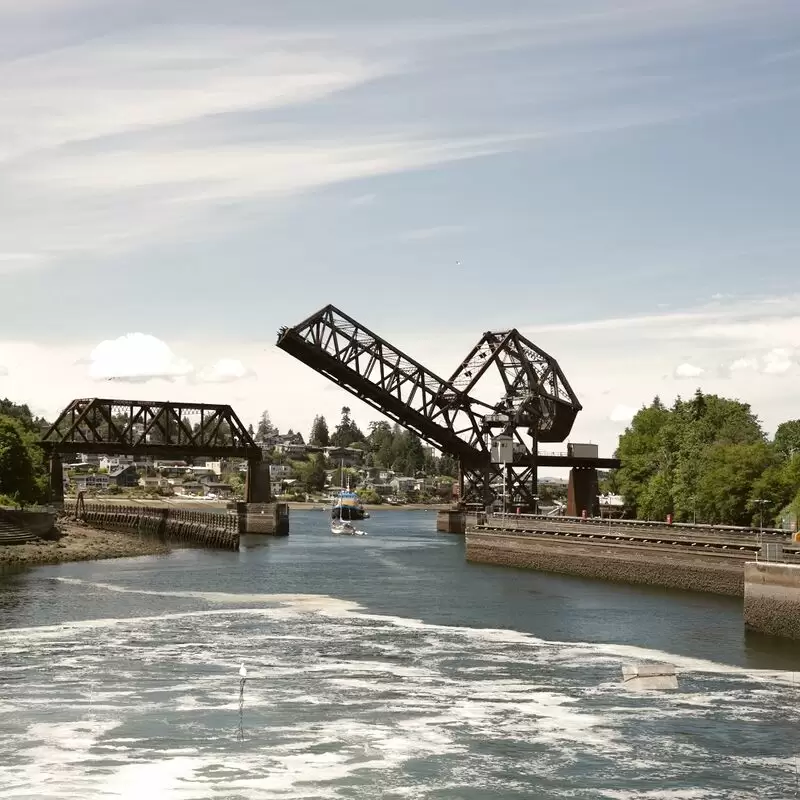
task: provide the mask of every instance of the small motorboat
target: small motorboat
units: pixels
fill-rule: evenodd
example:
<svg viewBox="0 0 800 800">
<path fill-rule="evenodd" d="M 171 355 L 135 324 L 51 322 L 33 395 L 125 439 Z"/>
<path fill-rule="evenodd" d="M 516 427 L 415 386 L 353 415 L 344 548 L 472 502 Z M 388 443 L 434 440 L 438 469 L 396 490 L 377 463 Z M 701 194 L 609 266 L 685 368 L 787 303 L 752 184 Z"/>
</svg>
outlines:
<svg viewBox="0 0 800 800">
<path fill-rule="evenodd" d="M 357 536 L 367 535 L 365 531 L 357 530 L 351 522 L 339 519 L 335 519 L 331 521 L 331 534 Z"/>
</svg>

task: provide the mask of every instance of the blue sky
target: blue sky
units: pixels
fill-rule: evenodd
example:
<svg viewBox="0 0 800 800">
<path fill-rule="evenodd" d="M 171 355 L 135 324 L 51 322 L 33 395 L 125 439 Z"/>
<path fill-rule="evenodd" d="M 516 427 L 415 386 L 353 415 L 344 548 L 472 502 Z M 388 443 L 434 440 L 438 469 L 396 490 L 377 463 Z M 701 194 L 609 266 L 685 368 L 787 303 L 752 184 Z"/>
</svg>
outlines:
<svg viewBox="0 0 800 800">
<path fill-rule="evenodd" d="M 572 2 L 254 2 L 84 2 L 77 0 L 0 1 L 0 302 L 0 391 L 48 410 L 92 389 L 89 357 L 98 343 L 138 332 L 156 338 L 180 359 L 203 365 L 190 386 L 172 382 L 171 393 L 217 392 L 242 399 L 246 416 L 267 405 L 278 418 L 311 414 L 314 401 L 336 409 L 344 399 L 271 352 L 276 330 L 331 302 L 448 372 L 485 329 L 516 327 L 539 333 L 572 382 L 605 392 L 583 434 L 613 443 L 615 406 L 634 408 L 644 397 L 686 390 L 653 374 L 646 388 L 627 382 L 647 362 L 670 382 L 683 362 L 719 379 L 721 364 L 750 359 L 761 377 L 773 349 L 789 352 L 784 378 L 795 375 L 800 328 L 783 326 L 781 335 L 734 352 L 714 337 L 646 348 L 631 342 L 619 376 L 596 363 L 610 345 L 607 320 L 700 313 L 710 305 L 720 325 L 758 325 L 775 299 L 791 322 L 797 289 L 800 122 L 800 8 L 790 0 L 576 0 Z M 301 411 L 274 388 L 289 378 L 312 398 Z M 157 345 L 134 354 L 123 342 L 117 362 L 132 358 L 146 374 L 148 359 L 165 357 Z M 150 369 L 155 391 L 163 391 L 170 365 Z M 783 413 L 771 391 L 762 400 L 766 418 Z M 242 370 L 213 370 L 219 360 L 241 360 Z M 574 323 L 598 322 L 581 340 Z M 752 390 L 753 379 L 734 384 L 727 393 Z M 201 375 L 217 375 L 213 386 L 200 390 Z"/>
</svg>

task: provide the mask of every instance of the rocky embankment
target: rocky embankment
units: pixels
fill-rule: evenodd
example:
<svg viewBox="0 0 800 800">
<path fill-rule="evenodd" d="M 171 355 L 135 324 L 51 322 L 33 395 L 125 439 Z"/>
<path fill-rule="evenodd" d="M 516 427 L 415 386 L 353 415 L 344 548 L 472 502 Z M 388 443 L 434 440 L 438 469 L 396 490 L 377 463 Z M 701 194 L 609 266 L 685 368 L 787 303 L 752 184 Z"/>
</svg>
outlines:
<svg viewBox="0 0 800 800">
<path fill-rule="evenodd" d="M 128 557 L 166 553 L 170 550 L 165 544 L 154 538 L 143 537 L 134 533 L 123 533 L 98 530 L 77 522 L 61 520 L 57 526 L 61 536 L 51 539 L 36 539 L 22 544 L 0 545 L 0 567 L 13 567 L 66 562 Z"/>
</svg>

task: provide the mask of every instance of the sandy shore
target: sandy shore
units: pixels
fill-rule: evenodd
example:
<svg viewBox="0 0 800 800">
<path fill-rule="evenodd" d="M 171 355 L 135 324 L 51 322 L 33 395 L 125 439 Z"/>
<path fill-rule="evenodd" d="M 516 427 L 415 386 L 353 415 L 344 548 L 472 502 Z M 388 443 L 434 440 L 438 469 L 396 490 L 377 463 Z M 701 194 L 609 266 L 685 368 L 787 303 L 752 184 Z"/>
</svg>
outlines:
<svg viewBox="0 0 800 800">
<path fill-rule="evenodd" d="M 169 548 L 157 540 L 139 536 L 133 533 L 123 533 L 98 530 L 78 523 L 60 522 L 59 527 L 63 534 L 59 540 L 37 540 L 28 544 L 0 546 L 0 567 L 10 567 L 27 566 L 65 562 L 129 557 L 145 555 L 162 554 L 169 552 Z"/>
</svg>

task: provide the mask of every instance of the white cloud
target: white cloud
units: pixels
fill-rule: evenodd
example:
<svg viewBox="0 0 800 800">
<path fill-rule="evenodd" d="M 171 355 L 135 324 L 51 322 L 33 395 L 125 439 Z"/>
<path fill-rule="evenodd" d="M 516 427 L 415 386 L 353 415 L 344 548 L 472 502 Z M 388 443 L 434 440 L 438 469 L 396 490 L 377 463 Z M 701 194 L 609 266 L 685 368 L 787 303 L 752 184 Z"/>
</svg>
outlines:
<svg viewBox="0 0 800 800">
<path fill-rule="evenodd" d="M 619 423 L 620 422 L 627 423 L 631 421 L 639 409 L 634 407 L 622 404 L 619 404 L 614 407 L 609 416 L 610 421 Z"/>
<path fill-rule="evenodd" d="M 730 371 L 735 372 L 745 370 L 752 370 L 757 368 L 757 363 L 754 359 L 748 358 L 739 358 L 732 362 L 729 367 Z"/>
<path fill-rule="evenodd" d="M 250 370 L 238 359 L 223 358 L 213 364 L 202 369 L 196 374 L 196 381 L 204 383 L 228 383 L 248 377 L 254 377 L 254 373 Z"/>
<path fill-rule="evenodd" d="M 681 363 L 675 370 L 675 376 L 678 378 L 693 378 L 701 375 L 706 371 L 702 368 L 688 363 Z"/>
<path fill-rule="evenodd" d="M 9 372 L 8 368 L 1 364 L 0 365 L 0 377 L 4 377 L 8 375 L 10 373 Z"/>
<path fill-rule="evenodd" d="M 139 333 L 130 333 L 112 340 L 105 340 L 95 347 L 91 353 L 88 374 L 94 380 L 115 379 L 133 382 L 141 382 L 157 379 L 172 379 L 189 375 L 193 372 L 193 365 L 185 359 L 177 357 L 166 343 L 151 335 Z"/>
<path fill-rule="evenodd" d="M 764 364 L 763 371 L 765 374 L 776 375 L 784 374 L 791 368 L 792 364 L 791 355 L 789 350 L 785 348 L 775 348 L 764 355 L 763 360 Z"/>
</svg>

